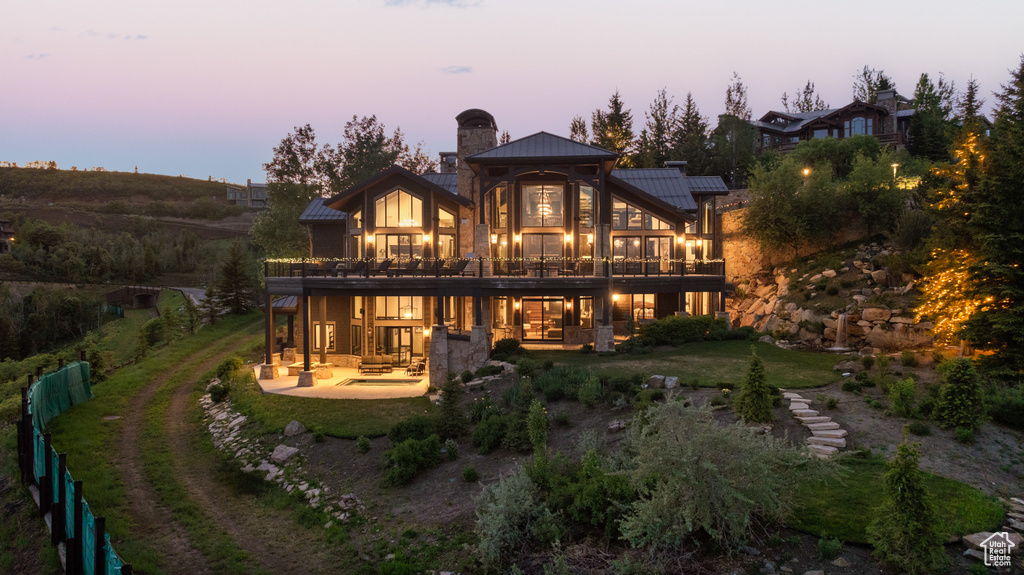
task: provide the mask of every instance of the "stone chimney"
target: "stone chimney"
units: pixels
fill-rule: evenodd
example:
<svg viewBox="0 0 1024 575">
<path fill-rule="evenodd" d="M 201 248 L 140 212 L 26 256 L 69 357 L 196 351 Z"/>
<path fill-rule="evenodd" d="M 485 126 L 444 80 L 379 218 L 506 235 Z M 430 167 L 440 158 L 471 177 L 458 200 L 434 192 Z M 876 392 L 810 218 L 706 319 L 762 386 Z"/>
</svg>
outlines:
<svg viewBox="0 0 1024 575">
<path fill-rule="evenodd" d="M 881 120 L 881 125 L 878 134 L 891 134 L 896 132 L 898 103 L 898 100 L 895 89 L 879 90 L 876 97 L 876 104 L 886 110 L 887 116 Z"/>
<path fill-rule="evenodd" d="M 688 163 L 687 161 L 668 161 L 664 162 L 664 168 L 677 168 L 684 177 L 687 173 L 686 171 Z"/>
<path fill-rule="evenodd" d="M 476 154 L 497 146 L 497 128 L 493 116 L 485 111 L 478 109 L 470 109 L 463 112 L 456 117 L 458 123 L 457 142 L 457 154 L 458 194 L 472 201 L 477 201 L 476 192 L 476 180 L 472 171 L 465 161 L 466 157 Z"/>
<path fill-rule="evenodd" d="M 455 173 L 457 169 L 457 152 L 441 152 L 439 159 L 439 173 Z"/>
</svg>

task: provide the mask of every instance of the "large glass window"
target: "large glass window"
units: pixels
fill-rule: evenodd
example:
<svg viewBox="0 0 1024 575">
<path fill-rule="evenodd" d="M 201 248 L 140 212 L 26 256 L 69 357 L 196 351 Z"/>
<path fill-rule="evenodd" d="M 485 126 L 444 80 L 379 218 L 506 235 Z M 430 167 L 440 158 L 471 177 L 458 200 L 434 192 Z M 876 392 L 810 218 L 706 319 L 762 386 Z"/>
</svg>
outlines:
<svg viewBox="0 0 1024 575">
<path fill-rule="evenodd" d="M 422 320 L 422 297 L 418 296 L 375 296 L 375 315 L 377 319 Z"/>
<path fill-rule="evenodd" d="M 423 254 L 422 245 L 422 234 L 417 233 L 413 234 L 377 234 L 375 242 L 378 258 L 390 258 L 402 260 L 421 258 Z"/>
<path fill-rule="evenodd" d="M 644 213 L 644 229 L 649 230 L 672 230 L 673 226 L 667 222 L 654 216 Z"/>
<path fill-rule="evenodd" d="M 647 320 L 651 320 L 655 318 L 655 294 L 618 294 L 613 299 L 613 321 L 624 321 L 630 317 L 636 321 Z"/>
<path fill-rule="evenodd" d="M 353 230 L 362 229 L 363 225 L 362 211 L 361 209 L 351 213 L 350 218 L 350 231 Z"/>
<path fill-rule="evenodd" d="M 335 333 L 336 324 L 333 322 L 326 322 L 326 335 L 327 351 L 335 351 L 336 347 L 336 331 Z M 322 349 L 321 337 L 321 322 L 312 322 L 313 337 L 314 341 L 313 349 L 320 350 Z"/>
<path fill-rule="evenodd" d="M 671 262 L 672 254 L 672 237 L 646 237 L 646 259 L 657 261 L 647 261 L 647 267 L 648 273 L 667 273 L 671 272 L 672 266 Z"/>
<path fill-rule="evenodd" d="M 438 252 L 435 257 L 440 258 L 455 258 L 457 253 L 456 236 L 451 234 L 438 234 Z"/>
<path fill-rule="evenodd" d="M 849 137 L 852 135 L 873 135 L 873 118 L 856 117 L 851 120 L 844 121 L 844 136 Z"/>
<path fill-rule="evenodd" d="M 560 298 L 523 298 L 522 302 L 523 316 L 523 340 L 563 340 L 563 316 L 564 300 Z"/>
<path fill-rule="evenodd" d="M 455 228 L 455 215 L 452 213 L 442 208 L 438 208 L 438 223 L 439 227 L 444 228 Z"/>
<path fill-rule="evenodd" d="M 522 218 L 524 227 L 563 227 L 563 186 L 559 184 L 523 184 L 522 189 Z"/>
<path fill-rule="evenodd" d="M 590 186 L 585 184 L 581 184 L 579 194 L 579 219 L 581 228 L 593 228 L 595 217 L 595 190 Z"/>
<path fill-rule="evenodd" d="M 422 200 L 402 190 L 397 190 L 376 199 L 375 204 L 375 221 L 376 227 L 422 227 Z"/>
<path fill-rule="evenodd" d="M 593 298 L 589 296 L 584 296 L 579 298 L 580 327 L 586 329 L 592 329 L 594 320 Z"/>
<path fill-rule="evenodd" d="M 703 200 L 702 207 L 701 226 L 703 235 L 712 233 L 712 228 L 714 213 L 711 200 Z"/>
<path fill-rule="evenodd" d="M 638 230 L 643 229 L 643 220 L 641 210 L 618 199 L 614 199 L 612 205 L 612 225 L 613 229 L 634 229 Z"/>
<path fill-rule="evenodd" d="M 351 338 L 350 342 L 351 348 L 351 354 L 358 356 L 362 355 L 362 325 L 353 325 L 351 328 Z"/>
<path fill-rule="evenodd" d="M 523 255 L 527 258 L 558 258 L 562 257 L 562 250 L 563 234 L 523 234 Z"/>
<path fill-rule="evenodd" d="M 643 246 L 639 236 L 614 237 L 612 249 L 613 263 L 613 272 L 620 274 L 637 274 L 642 273 L 641 259 Z"/>
</svg>

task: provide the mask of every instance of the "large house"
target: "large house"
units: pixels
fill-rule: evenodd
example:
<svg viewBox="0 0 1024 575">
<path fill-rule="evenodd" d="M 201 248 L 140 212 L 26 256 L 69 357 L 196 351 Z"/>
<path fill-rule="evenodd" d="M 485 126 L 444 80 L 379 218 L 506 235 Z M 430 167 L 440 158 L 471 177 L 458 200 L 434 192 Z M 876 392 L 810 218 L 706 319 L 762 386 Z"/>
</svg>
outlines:
<svg viewBox="0 0 1024 575">
<path fill-rule="evenodd" d="M 818 111 L 794 113 L 771 111 L 751 123 L 758 131 L 758 146 L 760 150 L 771 149 L 784 152 L 794 150 L 800 141 L 825 138 L 845 138 L 855 135 L 868 135 L 876 137 L 882 145 L 903 147 L 907 144 L 911 117 L 915 114 L 908 101 L 891 89 L 879 91 L 876 104 L 855 101 L 843 107 Z"/>
<path fill-rule="evenodd" d="M 312 233 L 311 258 L 266 262 L 266 287 L 274 313 L 267 313 L 267 377 L 273 377 L 275 315 L 289 314 L 288 338 L 284 360 L 301 359 L 300 385 L 315 384 L 311 369 L 317 361 L 352 367 L 371 356 L 388 355 L 396 367 L 428 359 L 432 382 L 443 382 L 448 370 L 474 369 L 486 360 L 491 342 L 510 336 L 527 342 L 591 345 L 598 351 L 613 349 L 615 334 L 624 334 L 629 319 L 639 323 L 679 313 L 712 314 L 724 312 L 725 270 L 715 238 L 715 198 L 728 192 L 721 178 L 686 176 L 684 161 L 655 169 L 616 169 L 617 153 L 543 132 L 497 146 L 495 119 L 485 111 L 471 108 L 458 116 L 458 152 L 442 154 L 442 172 L 418 175 L 396 165 L 330 198 L 314 200 L 299 219 Z"/>
<path fill-rule="evenodd" d="M 227 186 L 226 191 L 227 201 L 233 205 L 244 207 L 259 208 L 263 208 L 267 207 L 267 183 L 254 183 L 248 178 L 245 189 L 232 186 Z"/>
</svg>

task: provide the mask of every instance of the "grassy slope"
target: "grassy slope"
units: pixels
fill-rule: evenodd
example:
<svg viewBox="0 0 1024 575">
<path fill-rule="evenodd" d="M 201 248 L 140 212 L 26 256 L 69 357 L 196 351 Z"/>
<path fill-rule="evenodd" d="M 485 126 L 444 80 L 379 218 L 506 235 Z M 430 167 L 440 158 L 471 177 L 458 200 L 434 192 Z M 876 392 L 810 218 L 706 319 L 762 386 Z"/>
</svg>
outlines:
<svg viewBox="0 0 1024 575">
<path fill-rule="evenodd" d="M 0 168 L 0 193 L 7 197 L 23 196 L 34 201 L 62 199 L 80 201 L 96 201 L 116 199 L 126 199 L 138 195 L 161 201 L 190 201 L 201 198 L 225 197 L 225 184 L 188 178 L 151 174 L 139 174 L 124 172 L 88 172 L 64 170 L 49 170 L 18 168 Z"/>
<path fill-rule="evenodd" d="M 846 458 L 840 466 L 844 473 L 839 479 L 802 485 L 799 490 L 798 505 L 790 524 L 794 528 L 822 536 L 828 536 L 849 542 L 867 543 L 866 529 L 873 519 L 873 512 L 880 505 L 884 487 L 883 479 L 886 471 L 885 459 L 876 457 L 868 459 Z M 936 504 L 937 516 L 945 532 L 958 536 L 999 527 L 1004 514 L 1003 506 L 995 499 L 970 486 L 948 478 L 924 473 L 926 484 Z"/>
<path fill-rule="evenodd" d="M 540 361 L 551 360 L 559 364 L 590 366 L 596 371 L 607 373 L 614 376 L 629 375 L 639 372 L 648 375 L 678 376 L 683 385 L 695 384 L 706 387 L 736 387 L 745 375 L 752 345 L 764 363 L 769 383 L 782 388 L 804 388 L 825 385 L 839 379 L 832 367 L 840 360 L 833 355 L 785 350 L 765 343 L 741 341 L 686 343 L 678 348 L 646 355 L 627 355 L 595 356 L 566 351 L 533 351 L 530 355 Z"/>
</svg>

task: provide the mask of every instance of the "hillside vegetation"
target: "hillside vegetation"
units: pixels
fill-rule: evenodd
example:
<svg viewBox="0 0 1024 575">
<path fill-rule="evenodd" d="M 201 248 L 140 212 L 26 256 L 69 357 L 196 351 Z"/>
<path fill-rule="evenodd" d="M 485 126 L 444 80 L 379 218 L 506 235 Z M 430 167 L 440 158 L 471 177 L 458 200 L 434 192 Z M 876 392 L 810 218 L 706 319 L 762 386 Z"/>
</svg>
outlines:
<svg viewBox="0 0 1024 575">
<path fill-rule="evenodd" d="M 98 202 L 142 200 L 179 201 L 193 201 L 204 198 L 224 199 L 226 184 L 183 177 L 122 172 L 75 171 L 54 169 L 0 168 L 0 193 L 7 198 L 23 197 L 30 201 L 53 200 L 72 200 L 78 202 Z"/>
</svg>

